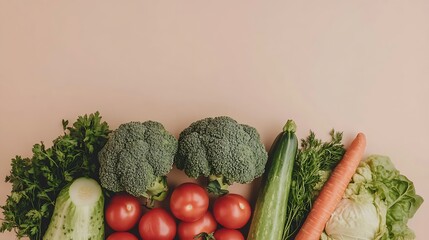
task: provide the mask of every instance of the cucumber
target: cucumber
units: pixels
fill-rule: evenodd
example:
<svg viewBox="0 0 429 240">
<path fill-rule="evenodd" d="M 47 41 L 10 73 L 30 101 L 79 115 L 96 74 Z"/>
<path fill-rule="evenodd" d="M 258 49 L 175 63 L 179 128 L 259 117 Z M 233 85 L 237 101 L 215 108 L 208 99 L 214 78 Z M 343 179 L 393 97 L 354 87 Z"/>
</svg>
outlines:
<svg viewBox="0 0 429 240">
<path fill-rule="evenodd" d="M 100 185 L 93 179 L 82 177 L 75 180 L 63 189 L 62 189 L 57 198 L 53 215 L 51 219 L 47 230 L 42 240 L 104 240 L 104 199 Z"/>
<path fill-rule="evenodd" d="M 292 172 L 297 151 L 298 145 L 298 141 L 295 134 L 296 126 L 292 120 L 288 120 L 284 127 L 282 132 L 277 136 L 270 150 L 268 163 L 263 177 L 262 184 L 256 203 L 247 240 L 281 240 L 285 224 L 288 198 L 292 180 Z"/>
</svg>

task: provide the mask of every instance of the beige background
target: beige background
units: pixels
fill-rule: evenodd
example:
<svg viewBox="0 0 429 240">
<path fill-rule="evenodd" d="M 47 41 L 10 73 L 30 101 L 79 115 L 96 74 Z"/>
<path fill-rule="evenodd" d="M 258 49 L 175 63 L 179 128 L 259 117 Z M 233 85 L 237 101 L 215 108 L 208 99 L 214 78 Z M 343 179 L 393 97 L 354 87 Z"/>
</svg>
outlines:
<svg viewBox="0 0 429 240">
<path fill-rule="evenodd" d="M 78 115 L 99 110 L 114 129 L 122 122 L 153 119 L 162 122 L 175 136 L 193 121 L 210 116 L 227 115 L 257 128 L 267 148 L 289 117 L 298 123 L 298 137 L 303 139 L 311 129 L 325 139 L 331 127 L 344 132 L 346 145 L 359 130 L 366 133 L 368 141 L 367 153 L 388 154 L 400 170 L 414 182 L 418 192 L 429 202 L 428 172 L 429 98 L 429 1 L 364 1 L 167 1 L 20 1 L 0 0 L 0 178 L 4 178 L 10 171 L 10 159 L 16 155 L 29 156 L 32 144 L 41 141 L 49 142 L 61 133 L 60 119 L 74 120 Z M 417 234 L 417 239 L 426 239 L 429 208 L 424 204 L 410 224 Z M 11 185 L 0 183 L 0 205 L 4 204 Z M 249 194 L 252 186 L 234 186 L 233 191 Z M 0 239 L 14 239 L 13 234 L 0 234 Z M 179 173 L 175 172 L 170 179 L 174 179 Z"/>
</svg>

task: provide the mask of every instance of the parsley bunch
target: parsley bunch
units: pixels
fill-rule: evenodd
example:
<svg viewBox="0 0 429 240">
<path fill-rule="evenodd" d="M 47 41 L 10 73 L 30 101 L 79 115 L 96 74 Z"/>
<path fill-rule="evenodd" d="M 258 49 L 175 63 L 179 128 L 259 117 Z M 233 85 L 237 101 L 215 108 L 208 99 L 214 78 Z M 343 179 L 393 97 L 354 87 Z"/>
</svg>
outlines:
<svg viewBox="0 0 429 240">
<path fill-rule="evenodd" d="M 51 148 L 46 148 L 43 142 L 34 145 L 32 151 L 34 155 L 30 158 L 25 158 L 18 156 L 12 159 L 10 175 L 6 177 L 6 182 L 12 183 L 12 190 L 11 195 L 7 197 L 6 204 L 2 206 L 4 217 L 3 222 L 0 228 L 0 232 L 15 230 L 18 238 L 28 237 L 32 240 L 37 240 L 41 239 L 49 224 L 50 219 L 53 212 L 56 198 L 59 193 L 64 187 L 75 179 L 81 177 L 89 177 L 98 180 L 99 163 L 97 155 L 106 142 L 109 134 L 109 125 L 105 122 L 101 122 L 101 115 L 97 112 L 95 113 L 78 117 L 77 121 L 69 128 L 68 121 L 62 120 L 64 134 L 55 139 Z"/>
<path fill-rule="evenodd" d="M 310 131 L 310 135 L 305 139 L 301 139 L 301 147 L 298 151 L 292 174 L 292 184 L 289 196 L 286 223 L 283 236 L 283 240 L 293 239 L 302 225 L 310 210 L 314 201 L 321 189 L 323 185 L 327 180 L 331 172 L 342 158 L 345 152 L 342 142 L 342 132 L 330 131 L 331 141 L 325 142 L 316 138 L 314 132 Z"/>
</svg>

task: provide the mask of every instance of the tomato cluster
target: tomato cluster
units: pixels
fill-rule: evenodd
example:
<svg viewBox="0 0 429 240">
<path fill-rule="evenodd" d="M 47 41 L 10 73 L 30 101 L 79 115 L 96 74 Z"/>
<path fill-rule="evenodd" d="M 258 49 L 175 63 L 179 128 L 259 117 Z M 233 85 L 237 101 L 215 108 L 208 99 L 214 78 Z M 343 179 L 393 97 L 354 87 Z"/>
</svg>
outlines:
<svg viewBox="0 0 429 240">
<path fill-rule="evenodd" d="M 138 240 L 136 236 L 128 232 L 131 229 L 138 224 L 138 232 L 142 240 L 172 240 L 176 237 L 180 240 L 194 240 L 196 235 L 202 235 L 197 239 L 202 239 L 206 236 L 213 236 L 218 240 L 244 240 L 243 234 L 238 230 L 247 224 L 251 214 L 251 209 L 250 205 L 246 199 L 240 195 L 236 194 L 227 194 L 218 198 L 214 202 L 212 211 L 209 211 L 209 197 L 205 189 L 196 183 L 183 183 L 174 189 L 171 195 L 169 204 L 170 212 L 162 208 L 155 208 L 142 215 L 142 210 L 138 199 L 127 194 L 118 194 L 112 197 L 111 201 L 106 208 L 106 221 L 110 228 L 117 232 L 110 235 L 106 240 Z M 218 224 L 221 225 L 218 229 Z"/>
</svg>

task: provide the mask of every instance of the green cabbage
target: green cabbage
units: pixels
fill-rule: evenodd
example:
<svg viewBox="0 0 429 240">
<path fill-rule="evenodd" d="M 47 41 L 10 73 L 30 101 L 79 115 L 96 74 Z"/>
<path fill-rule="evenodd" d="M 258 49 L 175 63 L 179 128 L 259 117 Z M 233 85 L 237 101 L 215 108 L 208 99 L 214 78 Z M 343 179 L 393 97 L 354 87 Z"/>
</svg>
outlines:
<svg viewBox="0 0 429 240">
<path fill-rule="evenodd" d="M 400 174 L 388 157 L 377 155 L 372 155 L 361 163 L 348 186 L 343 199 L 338 206 L 327 223 L 321 239 L 344 240 L 352 239 L 363 240 L 375 240 L 379 239 L 386 240 L 392 239 L 396 240 L 405 239 L 409 240 L 416 238 L 413 232 L 407 225 L 408 219 L 412 218 L 417 210 L 423 202 L 423 198 L 415 193 L 415 189 L 413 183 L 404 176 Z"/>
<path fill-rule="evenodd" d="M 359 240 L 374 239 L 374 236 L 381 236 L 385 228 L 382 223 L 385 222 L 386 212 L 386 208 L 377 208 L 371 201 L 361 202 L 351 199 L 344 198 L 339 204 L 328 222 L 327 222 L 325 230 L 330 239 L 348 239 Z M 355 230 L 359 228 L 359 232 Z"/>
</svg>

